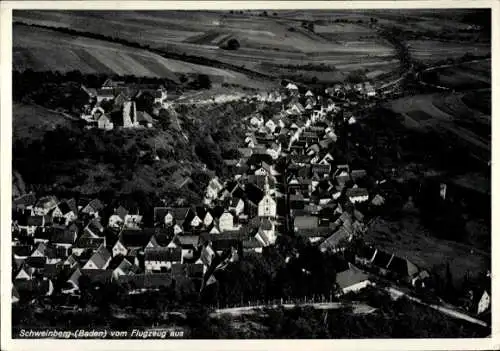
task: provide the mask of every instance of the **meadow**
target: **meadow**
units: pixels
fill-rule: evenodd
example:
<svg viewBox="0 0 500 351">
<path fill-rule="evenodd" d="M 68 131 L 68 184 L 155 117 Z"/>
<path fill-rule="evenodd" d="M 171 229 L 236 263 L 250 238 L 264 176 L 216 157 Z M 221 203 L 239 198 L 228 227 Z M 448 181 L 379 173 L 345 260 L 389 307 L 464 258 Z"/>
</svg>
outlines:
<svg viewBox="0 0 500 351">
<path fill-rule="evenodd" d="M 62 33 L 49 29 L 37 28 L 20 25 L 14 25 L 13 36 L 13 68 L 22 71 L 26 69 L 31 69 L 35 71 L 56 71 L 66 72 L 74 70 L 78 70 L 83 73 L 100 73 L 163 78 L 178 82 L 180 75 L 206 74 L 215 80 L 227 83 L 253 87 L 261 87 L 263 83 L 250 78 L 239 72 L 185 62 L 178 60 L 165 58 L 151 52 L 114 43 Z"/>
<path fill-rule="evenodd" d="M 411 54 L 413 58 L 427 64 L 451 58 L 452 59 L 461 58 L 464 54 L 468 53 L 475 56 L 482 56 L 491 54 L 491 43 L 461 42 L 453 42 L 425 39 L 427 40 L 409 40 L 408 42 L 410 54 Z"/>
<path fill-rule="evenodd" d="M 361 69 L 368 74 L 373 71 L 377 71 L 376 76 L 396 69 L 399 64 L 392 46 L 381 39 L 374 30 L 365 25 L 341 25 L 333 23 L 326 23 L 315 26 L 314 32 L 302 27 L 302 21 L 279 14 L 266 17 L 249 13 L 239 14 L 232 14 L 225 12 L 166 11 L 162 12 L 146 11 L 126 11 L 109 13 L 105 11 L 84 12 L 64 11 L 16 11 L 13 16 L 14 20 L 48 26 L 68 27 L 80 31 L 98 33 L 111 37 L 126 39 L 168 52 L 205 57 L 263 73 L 272 73 L 278 75 L 282 71 L 268 70 L 269 65 L 291 64 L 300 65 L 306 63 L 333 65 L 346 72 Z M 218 47 L 221 43 L 230 38 L 237 39 L 241 47 L 237 50 L 224 50 Z M 313 78 L 309 72 L 307 78 Z"/>
</svg>

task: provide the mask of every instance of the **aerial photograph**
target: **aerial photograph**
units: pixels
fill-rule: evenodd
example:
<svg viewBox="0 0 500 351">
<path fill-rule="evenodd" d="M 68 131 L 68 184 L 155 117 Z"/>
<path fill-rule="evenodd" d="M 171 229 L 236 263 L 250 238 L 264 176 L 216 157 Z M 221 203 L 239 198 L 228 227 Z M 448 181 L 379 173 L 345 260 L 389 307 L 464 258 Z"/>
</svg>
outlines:
<svg viewBox="0 0 500 351">
<path fill-rule="evenodd" d="M 491 9 L 335 9 L 117 10 L 13 10 L 12 15 L 12 178 L 11 219 L 11 327 L 13 339 L 332 339 L 491 338 L 491 113 Z"/>
</svg>

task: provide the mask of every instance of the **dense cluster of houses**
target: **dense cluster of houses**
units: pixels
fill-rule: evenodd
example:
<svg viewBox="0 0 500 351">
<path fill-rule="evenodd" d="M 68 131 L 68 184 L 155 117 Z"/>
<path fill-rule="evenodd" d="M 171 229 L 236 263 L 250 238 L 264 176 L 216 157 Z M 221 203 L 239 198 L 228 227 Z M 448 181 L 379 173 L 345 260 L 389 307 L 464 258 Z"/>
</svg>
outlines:
<svg viewBox="0 0 500 351">
<path fill-rule="evenodd" d="M 336 126 L 356 123 L 335 104 L 328 92 L 321 97 L 309 91 L 301 95 L 294 84 L 290 84 L 281 92 L 272 92 L 262 98 L 269 103 L 278 103 L 282 109 L 266 119 L 260 111 L 246 120 L 246 137 L 237 158 L 223 160 L 231 176 L 227 179 L 213 178 L 209 181 L 202 203 L 191 206 L 155 206 L 152 223 L 146 223 L 137 210 L 123 206 L 111 208 L 97 199 L 59 199 L 54 196 L 37 197 L 33 194 L 26 194 L 13 200 L 12 228 L 13 238 L 13 302 L 24 296 L 62 294 L 79 296 L 82 276 L 94 283 L 116 283 L 126 287 L 131 294 L 162 287 L 187 286 L 195 292 L 216 281 L 214 272 L 249 252 L 261 253 L 265 247 L 274 245 L 279 235 L 297 235 L 318 246 L 321 251 L 337 252 L 343 250 L 354 237 L 361 237 L 366 230 L 365 215 L 370 210 L 384 205 L 385 200 L 382 194 L 368 189 L 367 172 L 339 162 L 331 155 L 337 141 Z M 371 247 L 359 254 L 355 263 L 387 275 L 393 274 L 415 286 L 424 286 L 429 275 L 407 260 Z M 352 263 L 347 271 L 338 273 L 337 280 L 342 291 L 348 292 L 366 285 L 366 278 Z M 103 89 L 88 94 L 96 97 L 96 105 L 105 100 L 105 96 L 122 97 L 121 111 L 133 110 L 134 102 L 126 99 L 117 82 L 106 82 Z M 162 92 L 158 91 L 158 103 L 164 103 Z"/>
<path fill-rule="evenodd" d="M 127 84 L 122 81 L 115 81 L 108 78 L 100 88 L 89 88 L 82 85 L 82 90 L 88 95 L 89 99 L 88 103 L 83 107 L 83 111 L 81 117 L 86 123 L 87 128 L 97 128 L 105 130 L 111 130 L 115 128 L 151 128 L 153 125 L 153 119 L 151 115 L 144 110 L 138 110 L 136 104 L 136 100 L 146 93 L 152 97 L 151 102 L 154 111 L 167 107 L 167 91 L 165 87 L 161 85 L 136 83 L 132 84 Z"/>
</svg>

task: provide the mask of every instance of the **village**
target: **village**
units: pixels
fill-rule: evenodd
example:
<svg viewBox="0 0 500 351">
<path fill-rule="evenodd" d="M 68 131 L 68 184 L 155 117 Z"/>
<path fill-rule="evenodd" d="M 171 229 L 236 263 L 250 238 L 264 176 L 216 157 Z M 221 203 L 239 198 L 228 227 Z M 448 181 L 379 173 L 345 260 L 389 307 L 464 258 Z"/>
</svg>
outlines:
<svg viewBox="0 0 500 351">
<path fill-rule="evenodd" d="M 280 90 L 257 94 L 252 98 L 264 103 L 281 104 L 281 110 L 269 118 L 257 113 L 244 121 L 246 134 L 244 142 L 238 149 L 239 158 L 223 160 L 230 178 L 215 177 L 210 180 L 202 202 L 181 207 L 166 203 L 153 208 L 153 221 L 143 220 L 145 214 L 136 209 L 123 206 L 111 208 L 99 198 L 59 198 L 53 195 L 26 194 L 13 199 L 12 218 L 13 304 L 29 298 L 67 296 L 69 301 L 80 296 L 82 277 L 94 284 L 116 284 L 127 287 L 129 294 L 140 294 L 150 290 L 187 284 L 198 292 L 216 281 L 215 272 L 244 257 L 250 252 L 259 253 L 274 245 L 280 236 L 300 236 L 323 252 L 340 253 L 355 245 L 355 257 L 347 270 L 336 274 L 336 295 L 359 291 L 371 284 L 370 277 L 376 275 L 411 292 L 425 290 L 431 274 L 406 258 L 362 242 L 369 222 L 384 206 L 386 199 L 382 190 L 385 179 L 380 179 L 375 186 L 366 181 L 368 171 L 335 159 L 332 151 L 357 121 L 350 109 L 372 104 L 377 97 L 376 89 L 369 83 L 336 85 L 322 92 L 302 91 L 296 84 L 289 82 Z M 137 107 L 135 100 L 143 94 L 151 94 L 154 112 L 174 104 L 164 85 L 132 86 L 108 79 L 100 89 L 81 87 L 90 97 L 82 117 L 87 129 L 154 128 L 154 117 Z M 490 291 L 483 290 L 471 295 L 469 314 L 479 315 L 490 310 Z"/>
</svg>

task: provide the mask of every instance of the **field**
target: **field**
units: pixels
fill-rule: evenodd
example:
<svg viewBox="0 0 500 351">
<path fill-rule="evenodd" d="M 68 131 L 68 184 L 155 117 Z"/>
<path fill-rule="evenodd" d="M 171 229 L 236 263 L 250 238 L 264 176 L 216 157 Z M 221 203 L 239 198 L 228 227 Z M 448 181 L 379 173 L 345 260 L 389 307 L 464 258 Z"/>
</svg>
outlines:
<svg viewBox="0 0 500 351">
<path fill-rule="evenodd" d="M 457 42 L 452 42 L 433 40 L 410 40 L 408 41 L 410 53 L 414 59 L 426 63 L 430 63 L 448 59 L 449 58 L 458 58 L 464 56 L 464 54 L 469 53 L 476 56 L 481 56 L 491 54 L 491 43 Z"/>
<path fill-rule="evenodd" d="M 220 12 L 196 12 L 180 11 L 158 12 L 147 11 L 135 12 L 127 11 L 110 13 L 105 11 L 81 13 L 72 11 L 15 11 L 14 20 L 51 26 L 69 27 L 76 30 L 99 33 L 112 37 L 118 37 L 137 42 L 168 51 L 211 58 L 264 73 L 269 73 L 269 65 L 302 65 L 306 63 L 334 65 L 340 70 L 347 71 L 362 69 L 366 74 L 377 70 L 376 76 L 396 69 L 399 65 L 392 46 L 381 39 L 374 30 L 365 25 L 324 23 L 316 25 L 315 33 L 302 28 L 300 20 L 281 15 L 281 11 L 277 16 L 261 17 L 250 14 L 232 14 Z M 240 44 L 240 49 L 234 51 L 220 49 L 219 44 L 229 38 L 236 38 Z M 343 75 L 330 78 L 342 79 Z M 315 76 L 322 76 L 317 71 Z"/>
<path fill-rule="evenodd" d="M 369 242 L 389 253 L 393 253 L 400 257 L 406 258 L 421 268 L 429 270 L 435 270 L 444 276 L 446 264 L 449 263 L 452 275 L 456 283 L 459 283 L 467 271 L 472 273 L 483 271 L 488 268 L 488 263 L 490 258 L 488 254 L 469 245 L 441 239 L 437 238 L 421 225 L 417 217 L 407 216 L 403 220 L 396 222 L 378 219 L 373 222 L 365 238 Z"/>
<path fill-rule="evenodd" d="M 468 107 L 464 101 L 464 95 L 470 102 L 472 94 L 476 96 L 490 95 L 491 91 L 483 91 L 481 92 L 470 92 L 465 95 L 461 93 L 437 94 L 420 95 L 402 98 L 391 102 L 389 107 L 395 112 L 401 114 L 406 118 L 405 122 L 408 127 L 419 129 L 436 131 L 451 142 L 453 139 L 458 140 L 460 144 L 465 145 L 470 150 L 472 154 L 486 162 L 490 161 L 491 145 L 491 116 L 485 115 L 469 103 Z"/>
<path fill-rule="evenodd" d="M 78 70 L 84 73 L 102 73 L 156 77 L 160 77 L 177 81 L 180 74 L 207 74 L 216 80 L 228 83 L 254 87 L 262 87 L 264 83 L 250 78 L 240 73 L 222 69 L 188 63 L 179 60 L 167 59 L 150 52 L 121 45 L 88 38 L 77 37 L 51 30 L 18 25 L 14 25 L 13 36 L 13 65 L 15 69 L 24 70 L 29 68 L 36 71 L 55 70 L 64 71 Z"/>
</svg>

